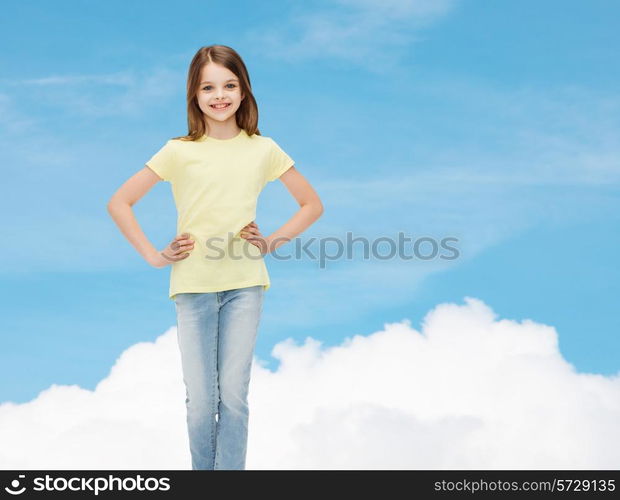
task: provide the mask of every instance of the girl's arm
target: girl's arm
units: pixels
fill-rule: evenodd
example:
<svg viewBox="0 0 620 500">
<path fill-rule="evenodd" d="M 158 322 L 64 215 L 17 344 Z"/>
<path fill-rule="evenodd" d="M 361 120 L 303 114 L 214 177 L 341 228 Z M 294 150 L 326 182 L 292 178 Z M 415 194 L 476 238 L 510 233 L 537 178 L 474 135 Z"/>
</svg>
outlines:
<svg viewBox="0 0 620 500">
<path fill-rule="evenodd" d="M 108 212 L 123 234 L 143 258 L 151 265 L 155 267 L 164 267 L 171 263 L 188 257 L 194 245 L 192 240 L 185 234 L 176 236 L 174 240 L 161 252 L 152 245 L 140 227 L 132 209 L 133 205 L 138 201 L 161 179 L 149 168 L 145 166 L 125 182 L 113 195 L 107 205 Z"/>
<path fill-rule="evenodd" d="M 282 245 L 293 239 L 308 228 L 312 224 L 323 214 L 324 209 L 321 201 L 318 195 L 311 185 L 301 173 L 293 165 L 286 171 L 279 178 L 285 185 L 290 193 L 296 200 L 301 207 L 287 222 L 276 231 L 266 238 L 268 246 L 268 252 L 272 252 Z"/>
</svg>

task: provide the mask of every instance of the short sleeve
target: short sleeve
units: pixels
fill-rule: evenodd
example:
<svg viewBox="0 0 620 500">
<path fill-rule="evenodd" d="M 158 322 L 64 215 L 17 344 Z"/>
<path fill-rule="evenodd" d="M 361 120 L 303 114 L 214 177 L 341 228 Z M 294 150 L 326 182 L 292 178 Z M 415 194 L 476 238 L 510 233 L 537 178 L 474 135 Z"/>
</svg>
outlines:
<svg viewBox="0 0 620 500">
<path fill-rule="evenodd" d="M 270 146 L 269 162 L 267 174 L 267 182 L 271 182 L 277 179 L 296 162 L 283 150 L 280 147 L 273 139 L 269 138 Z"/>
<path fill-rule="evenodd" d="M 146 166 L 152 169 L 162 180 L 170 182 L 172 179 L 172 175 L 175 170 L 176 154 L 175 156 L 173 140 L 168 140 L 160 150 L 153 155 L 151 159 L 146 162 Z"/>
</svg>

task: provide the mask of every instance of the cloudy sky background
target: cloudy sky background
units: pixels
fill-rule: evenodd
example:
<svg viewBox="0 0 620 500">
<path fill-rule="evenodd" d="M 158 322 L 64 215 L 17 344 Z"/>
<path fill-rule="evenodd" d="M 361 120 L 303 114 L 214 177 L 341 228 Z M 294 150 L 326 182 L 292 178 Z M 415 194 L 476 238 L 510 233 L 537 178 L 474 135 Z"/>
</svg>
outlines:
<svg viewBox="0 0 620 500">
<path fill-rule="evenodd" d="M 325 215 L 300 238 L 353 237 L 457 237 L 458 260 L 364 260 L 362 250 L 321 267 L 316 259 L 267 260 L 273 286 L 267 293 L 254 364 L 248 468 L 421 468 L 566 467 L 618 468 L 619 393 L 618 244 L 620 165 L 620 69 L 613 62 L 620 43 L 615 24 L 620 8 L 613 2 L 342 1 L 211 4 L 175 12 L 166 1 L 149 4 L 62 2 L 27 2 L 8 6 L 0 24 L 0 64 L 0 156 L 5 185 L 0 216 L 8 238 L 0 262 L 5 326 L 0 345 L 0 467 L 187 468 L 189 463 L 184 424 L 184 395 L 174 336 L 175 306 L 167 297 L 169 271 L 150 268 L 120 234 L 104 208 L 111 194 L 171 137 L 186 132 L 184 87 L 188 63 L 198 47 L 216 42 L 232 46 L 245 58 L 260 111 L 260 131 L 277 140 L 324 199 Z M 174 236 L 176 215 L 168 183 L 159 183 L 134 209 L 141 225 L 155 246 L 162 247 Z M 278 229 L 298 207 L 278 181 L 264 188 L 256 219 L 264 235 Z"/>
</svg>

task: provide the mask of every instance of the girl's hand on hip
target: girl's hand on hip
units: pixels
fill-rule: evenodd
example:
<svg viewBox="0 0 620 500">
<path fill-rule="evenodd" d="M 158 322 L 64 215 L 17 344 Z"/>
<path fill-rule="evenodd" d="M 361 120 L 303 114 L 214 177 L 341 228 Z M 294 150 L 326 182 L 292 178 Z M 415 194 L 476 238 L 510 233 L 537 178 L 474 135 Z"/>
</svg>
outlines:
<svg viewBox="0 0 620 500">
<path fill-rule="evenodd" d="M 269 252 L 269 246 L 268 239 L 263 236 L 260 231 L 256 223 L 253 221 L 242 228 L 240 232 L 240 236 L 259 248 L 263 256 Z"/>
<path fill-rule="evenodd" d="M 154 254 L 151 258 L 149 263 L 156 268 L 161 268 L 173 263 L 186 259 L 190 254 L 194 247 L 194 240 L 190 238 L 189 233 L 183 233 L 180 235 L 176 236 L 168 246 L 161 251 Z"/>
</svg>

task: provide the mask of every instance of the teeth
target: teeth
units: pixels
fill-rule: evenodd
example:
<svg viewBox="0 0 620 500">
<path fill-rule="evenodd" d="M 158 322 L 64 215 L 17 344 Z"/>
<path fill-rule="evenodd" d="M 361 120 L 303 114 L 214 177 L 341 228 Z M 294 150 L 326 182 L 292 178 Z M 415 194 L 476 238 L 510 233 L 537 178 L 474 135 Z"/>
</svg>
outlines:
<svg viewBox="0 0 620 500">
<path fill-rule="evenodd" d="M 226 107 L 230 105 L 228 104 L 225 104 L 221 105 L 210 105 L 213 107 L 217 109 L 221 109 Z"/>
</svg>

